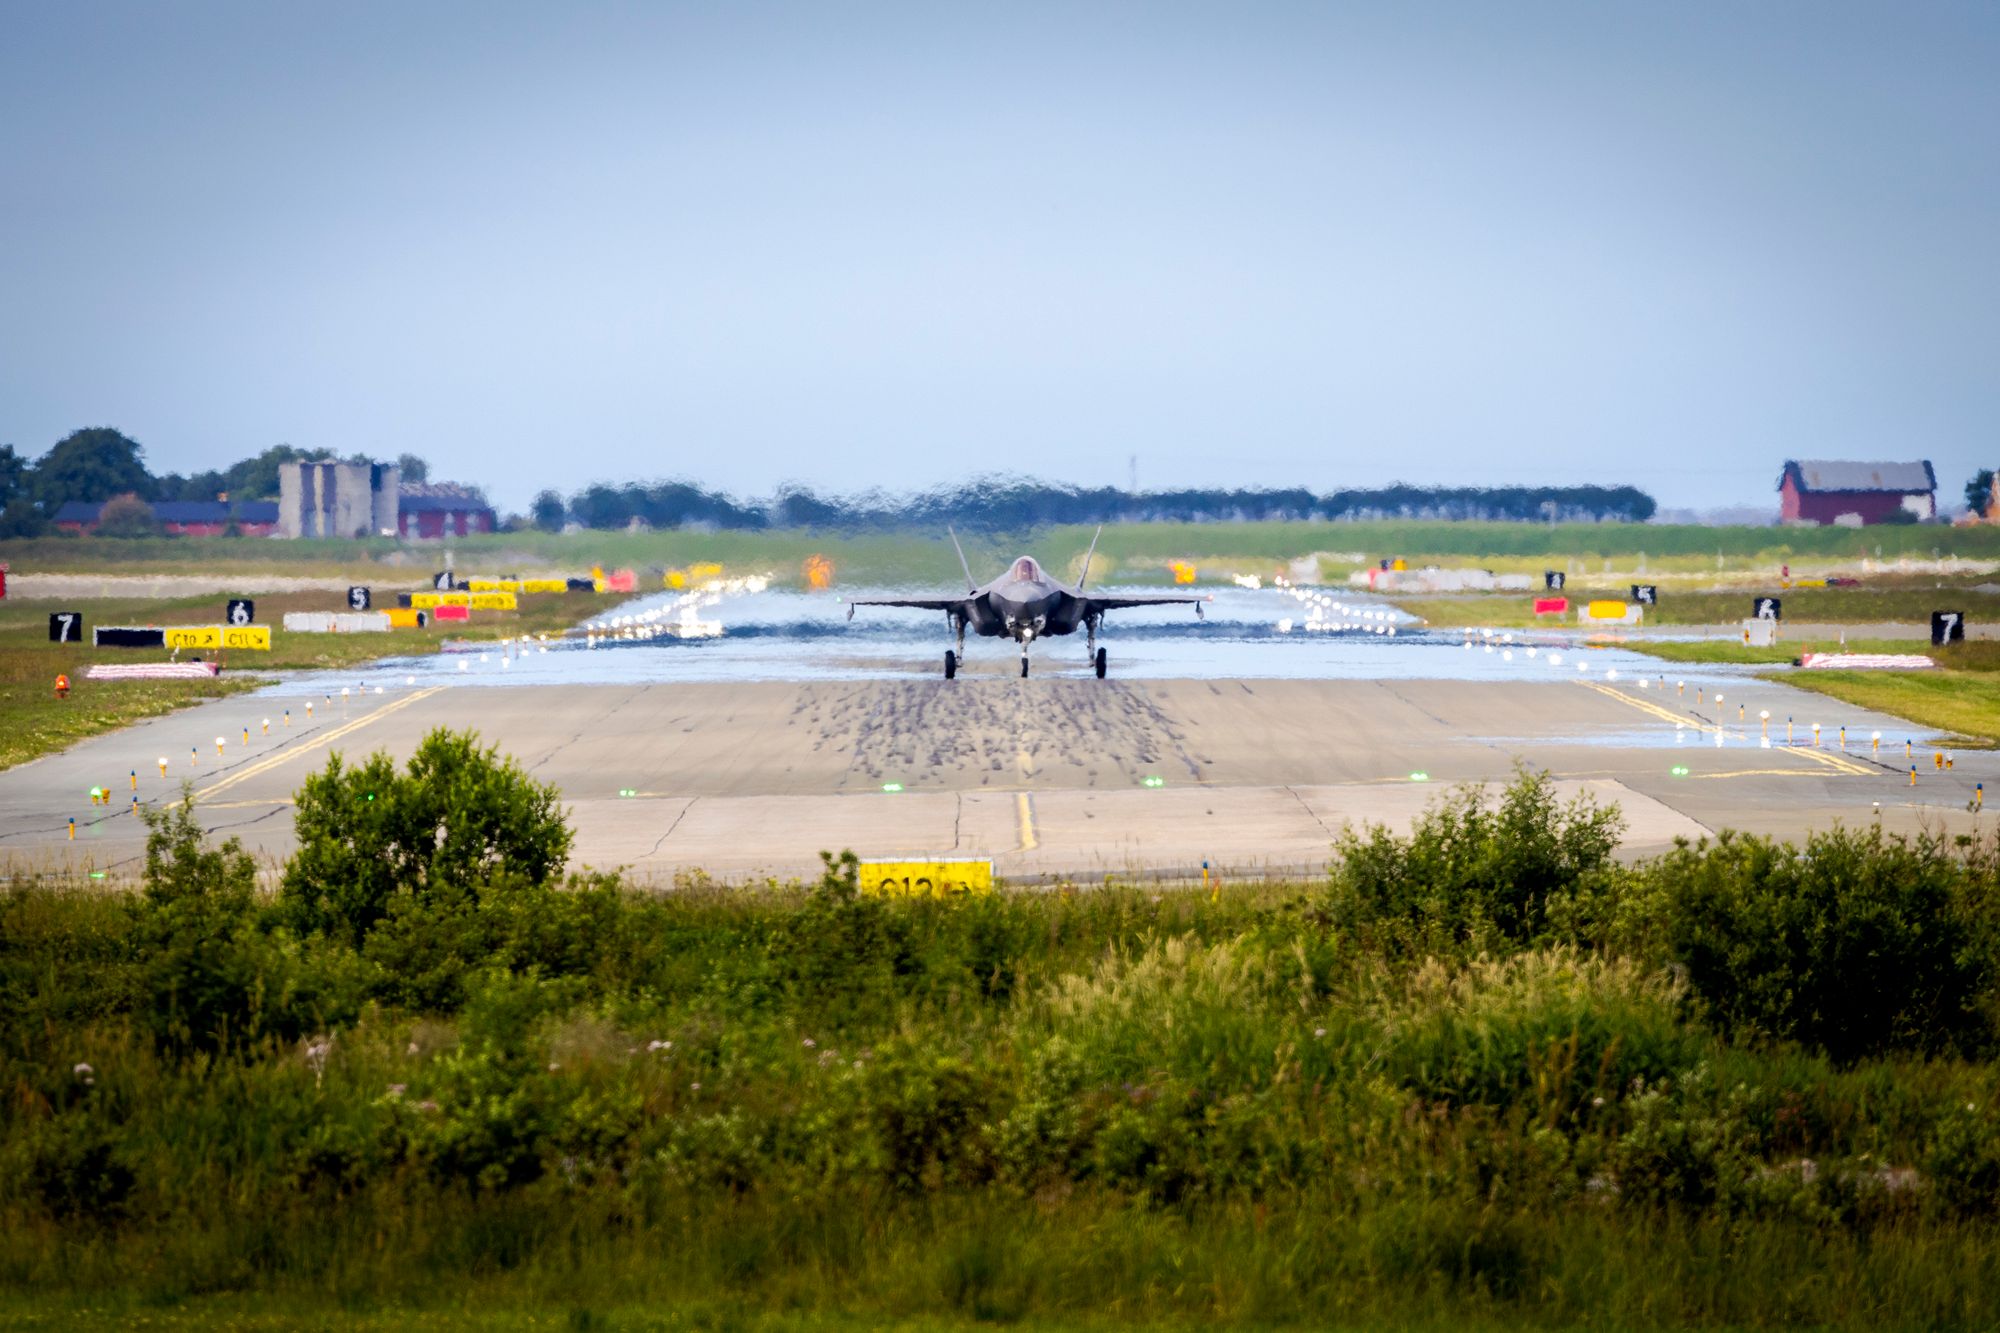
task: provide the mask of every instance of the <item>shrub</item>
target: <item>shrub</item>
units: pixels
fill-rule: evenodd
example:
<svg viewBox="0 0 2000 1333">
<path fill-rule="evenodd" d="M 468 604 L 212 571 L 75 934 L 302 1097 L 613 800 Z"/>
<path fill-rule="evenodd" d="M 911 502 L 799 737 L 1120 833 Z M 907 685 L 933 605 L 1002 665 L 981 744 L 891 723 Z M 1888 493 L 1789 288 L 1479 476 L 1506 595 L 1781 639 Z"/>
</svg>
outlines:
<svg viewBox="0 0 2000 1333">
<path fill-rule="evenodd" d="M 1680 1020 L 1681 987 L 1630 963 L 1579 957 L 1557 949 L 1452 969 L 1433 960 L 1374 1004 L 1385 1031 L 1382 1049 L 1383 1072 L 1426 1099 L 1501 1107 L 1525 1103 L 1545 1123 L 1568 1125 L 1585 1115 L 1594 1098 L 1616 1098 L 1634 1079 L 1655 1080 L 1681 1072 L 1698 1061 L 1703 1044 Z"/>
<path fill-rule="evenodd" d="M 266 934 L 256 925 L 255 863 L 234 838 L 213 850 L 205 842 L 190 799 L 162 810 L 143 810 L 149 827 L 144 891 L 133 936 L 140 955 L 140 1019 L 163 1046 L 218 1051 L 269 1036 L 287 1040 L 352 1015 L 358 1007 L 362 978 L 351 954 L 326 950 L 308 957 L 285 932 Z"/>
<path fill-rule="evenodd" d="M 474 735 L 438 729 L 424 739 L 402 773 L 380 752 L 355 768 L 345 768 L 338 754 L 298 792 L 295 823 L 300 848 L 286 867 L 281 894 L 288 918 L 302 931 L 321 931 L 358 945 L 399 892 L 423 897 L 442 887 L 472 888 L 503 873 L 540 885 L 564 865 L 572 841 L 554 787 L 533 782 L 515 763 L 477 745 Z"/>
<path fill-rule="evenodd" d="M 1841 1062 L 1896 1049 L 1936 1053 L 1983 1048 L 1992 1037 L 1985 1002 L 1996 973 L 1993 952 L 1980 928 L 1973 878 L 1937 837 L 1896 838 L 1874 830 L 1838 829 L 1810 837 L 1804 850 L 1754 837 L 1723 835 L 1716 843 L 1681 847 L 1647 869 L 1664 887 L 1670 945 L 1711 1014 L 1727 1028 L 1810 1042 Z"/>
<path fill-rule="evenodd" d="M 1336 844 L 1338 857 L 1332 879 L 1331 908 L 1336 921 L 1355 926 L 1383 925 L 1390 940 L 1413 952 L 1436 952 L 1490 935 L 1512 943 L 1529 942 L 1546 932 L 1550 900 L 1612 870 L 1614 853 L 1625 823 L 1620 812 L 1581 795 L 1565 807 L 1558 803 L 1549 775 L 1523 772 L 1504 790 L 1497 805 L 1490 804 L 1482 786 L 1459 787 L 1426 810 L 1407 839 L 1378 824 L 1360 834 L 1346 830 Z"/>
<path fill-rule="evenodd" d="M 136 494 L 129 492 L 112 497 L 102 507 L 95 530 L 99 535 L 111 537 L 141 537 L 155 535 L 160 529 L 152 506 Z"/>
</svg>

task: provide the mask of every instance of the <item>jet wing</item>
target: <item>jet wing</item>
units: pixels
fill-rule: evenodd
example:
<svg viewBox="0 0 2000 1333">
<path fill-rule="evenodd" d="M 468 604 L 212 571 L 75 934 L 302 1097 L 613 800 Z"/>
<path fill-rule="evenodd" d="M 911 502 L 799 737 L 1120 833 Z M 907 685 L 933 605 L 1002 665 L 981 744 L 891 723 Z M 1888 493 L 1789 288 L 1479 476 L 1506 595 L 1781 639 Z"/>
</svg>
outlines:
<svg viewBox="0 0 2000 1333">
<path fill-rule="evenodd" d="M 1088 595 L 1077 599 L 1083 603 L 1086 615 L 1095 615 L 1110 610 L 1153 605 L 1192 604 L 1199 608 L 1200 604 L 1213 600 L 1211 595 L 1155 596 L 1120 596 Z"/>
<path fill-rule="evenodd" d="M 857 606 L 881 606 L 911 608 L 955 613 L 963 617 L 969 616 L 966 607 L 971 598 L 965 597 L 917 599 L 848 599 L 847 619 L 852 620 Z"/>
<path fill-rule="evenodd" d="M 884 606 L 939 610 L 950 610 L 962 608 L 969 599 L 963 596 L 941 599 L 848 599 L 848 606 Z"/>
</svg>

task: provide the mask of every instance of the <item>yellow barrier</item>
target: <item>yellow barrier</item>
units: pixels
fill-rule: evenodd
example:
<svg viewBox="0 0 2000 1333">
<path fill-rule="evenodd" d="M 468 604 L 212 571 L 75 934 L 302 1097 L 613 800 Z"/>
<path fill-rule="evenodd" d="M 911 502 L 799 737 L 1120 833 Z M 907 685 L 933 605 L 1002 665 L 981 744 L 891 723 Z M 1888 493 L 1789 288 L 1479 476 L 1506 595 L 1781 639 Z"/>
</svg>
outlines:
<svg viewBox="0 0 2000 1333">
<path fill-rule="evenodd" d="M 530 579 L 520 581 L 518 591 L 522 593 L 565 593 L 568 589 L 567 581 L 563 579 Z"/>
<path fill-rule="evenodd" d="M 389 622 L 392 628 L 424 628 L 427 622 L 422 612 L 413 607 L 411 608 L 393 608 L 388 610 Z"/>
<path fill-rule="evenodd" d="M 471 593 L 492 592 L 506 592 L 511 593 L 520 591 L 520 581 L 500 579 L 472 579 L 467 582 Z"/>
<path fill-rule="evenodd" d="M 485 592 L 471 594 L 469 604 L 472 609 L 498 610 L 518 610 L 517 595 L 512 592 Z"/>
<path fill-rule="evenodd" d="M 991 861 L 966 860 L 894 861 L 862 861 L 859 867 L 859 888 L 862 893 L 889 897 L 936 898 L 989 893 L 994 889 Z"/>
<path fill-rule="evenodd" d="M 697 562 L 688 567 L 687 576 L 690 581 L 698 585 L 721 577 L 723 570 L 719 563 L 707 562 Z"/>
<path fill-rule="evenodd" d="M 471 594 L 463 592 L 432 592 L 412 594 L 411 599 L 411 609 L 434 609 L 442 605 L 463 606 L 472 606 Z"/>
<path fill-rule="evenodd" d="M 1627 615 L 1628 609 L 1626 602 L 1615 600 L 1593 600 L 1587 604 L 1586 614 L 1590 619 L 1609 620 L 1621 620 Z"/>
<path fill-rule="evenodd" d="M 164 646 L 176 649 L 237 649 L 267 651 L 271 650 L 271 631 L 269 626 L 185 626 L 164 628 L 163 635 Z"/>
</svg>

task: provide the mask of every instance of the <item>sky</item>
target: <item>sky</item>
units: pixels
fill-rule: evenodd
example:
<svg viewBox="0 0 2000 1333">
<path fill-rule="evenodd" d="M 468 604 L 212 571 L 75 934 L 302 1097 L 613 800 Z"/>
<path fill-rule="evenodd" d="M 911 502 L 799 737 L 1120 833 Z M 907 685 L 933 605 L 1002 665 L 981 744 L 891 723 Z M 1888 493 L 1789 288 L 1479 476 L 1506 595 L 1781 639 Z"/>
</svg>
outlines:
<svg viewBox="0 0 2000 1333">
<path fill-rule="evenodd" d="M 1982 3 L 1033 4 L 102 4 L 0 0 L 0 439 L 36 456 L 73 428 L 111 424 L 140 441 L 155 471 L 215 468 L 274 444 L 431 459 L 433 477 L 480 483 L 504 509 L 591 482 L 682 477 L 751 497 L 783 484 L 915 491 L 997 471 L 1081 484 L 1304 486 L 1634 483 L 1670 506 L 1770 505 L 1784 458 L 1932 459 L 1944 501 L 2000 456 L 2000 6 Z"/>
</svg>

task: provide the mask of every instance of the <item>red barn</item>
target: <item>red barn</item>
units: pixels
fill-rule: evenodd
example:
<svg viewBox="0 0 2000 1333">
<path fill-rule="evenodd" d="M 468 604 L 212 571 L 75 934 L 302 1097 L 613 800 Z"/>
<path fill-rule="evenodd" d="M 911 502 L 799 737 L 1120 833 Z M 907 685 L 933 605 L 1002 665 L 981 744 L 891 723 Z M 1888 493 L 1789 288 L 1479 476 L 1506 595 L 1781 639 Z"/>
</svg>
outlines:
<svg viewBox="0 0 2000 1333">
<path fill-rule="evenodd" d="M 1936 518 L 1934 471 L 1929 461 L 1903 462 L 1862 462 L 1787 460 L 1778 485 L 1781 498 L 1781 519 L 1787 522 L 1859 526 L 1887 522 L 1904 513 L 1922 521 Z"/>
<path fill-rule="evenodd" d="M 399 498 L 398 532 L 402 538 L 435 538 L 491 532 L 497 528 L 494 512 L 477 489 L 445 483 L 413 483 L 402 486 Z"/>
</svg>

